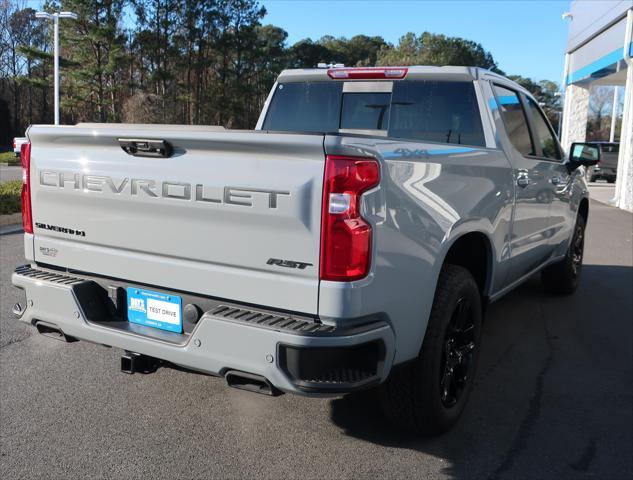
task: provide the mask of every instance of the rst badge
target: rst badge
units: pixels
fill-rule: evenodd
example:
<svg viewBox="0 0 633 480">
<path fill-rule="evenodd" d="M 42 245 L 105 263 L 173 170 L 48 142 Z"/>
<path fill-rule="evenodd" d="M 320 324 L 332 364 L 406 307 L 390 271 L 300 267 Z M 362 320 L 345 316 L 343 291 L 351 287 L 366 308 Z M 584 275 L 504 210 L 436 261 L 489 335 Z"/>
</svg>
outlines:
<svg viewBox="0 0 633 480">
<path fill-rule="evenodd" d="M 273 258 L 269 258 L 267 262 L 268 265 L 272 265 L 289 268 L 293 268 L 302 270 L 309 266 L 314 266 L 310 263 L 300 262 L 290 260 L 286 260 Z"/>
</svg>

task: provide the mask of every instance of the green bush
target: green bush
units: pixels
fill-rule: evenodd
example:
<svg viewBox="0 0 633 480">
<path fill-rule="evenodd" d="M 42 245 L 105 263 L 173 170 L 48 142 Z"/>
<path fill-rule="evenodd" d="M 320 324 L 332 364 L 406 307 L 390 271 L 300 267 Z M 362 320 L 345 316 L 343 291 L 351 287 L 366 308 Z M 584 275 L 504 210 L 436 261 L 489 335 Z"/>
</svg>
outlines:
<svg viewBox="0 0 633 480">
<path fill-rule="evenodd" d="M 22 163 L 20 163 L 20 158 L 16 156 L 14 152 L 11 151 L 9 152 L 0 153 L 0 163 L 6 163 L 9 165 L 13 165 L 18 166 Z"/>
<path fill-rule="evenodd" d="M 0 214 L 9 214 L 16 213 L 21 211 L 21 197 L 22 181 L 17 180 L 0 183 Z"/>
</svg>

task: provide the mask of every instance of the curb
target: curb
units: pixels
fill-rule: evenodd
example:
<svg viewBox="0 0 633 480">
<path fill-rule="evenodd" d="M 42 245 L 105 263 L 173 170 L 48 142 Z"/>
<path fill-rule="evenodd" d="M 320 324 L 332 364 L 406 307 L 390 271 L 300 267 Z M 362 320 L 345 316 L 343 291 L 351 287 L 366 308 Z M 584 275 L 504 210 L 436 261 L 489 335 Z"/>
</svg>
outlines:
<svg viewBox="0 0 633 480">
<path fill-rule="evenodd" d="M 23 228 L 21 224 L 13 224 L 15 225 L 0 226 L 0 236 L 18 233 L 23 233 Z"/>
<path fill-rule="evenodd" d="M 0 226 L 4 226 L 20 224 L 22 223 L 22 218 L 21 213 L 16 213 L 12 214 L 0 215 Z"/>
</svg>

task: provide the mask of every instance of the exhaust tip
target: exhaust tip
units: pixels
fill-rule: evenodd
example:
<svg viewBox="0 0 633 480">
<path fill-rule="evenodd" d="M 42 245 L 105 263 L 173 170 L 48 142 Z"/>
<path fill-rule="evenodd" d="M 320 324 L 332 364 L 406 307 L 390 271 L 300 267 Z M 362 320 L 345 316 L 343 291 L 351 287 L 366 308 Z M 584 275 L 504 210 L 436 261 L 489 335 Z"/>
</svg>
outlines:
<svg viewBox="0 0 633 480">
<path fill-rule="evenodd" d="M 282 392 L 272 385 L 268 379 L 262 376 L 239 371 L 230 370 L 225 374 L 225 378 L 229 386 L 234 388 L 270 396 L 279 396 Z"/>
<path fill-rule="evenodd" d="M 39 333 L 45 336 L 68 343 L 77 341 L 77 339 L 71 336 L 67 335 L 58 327 L 56 325 L 41 321 L 39 321 L 34 325 Z"/>
</svg>

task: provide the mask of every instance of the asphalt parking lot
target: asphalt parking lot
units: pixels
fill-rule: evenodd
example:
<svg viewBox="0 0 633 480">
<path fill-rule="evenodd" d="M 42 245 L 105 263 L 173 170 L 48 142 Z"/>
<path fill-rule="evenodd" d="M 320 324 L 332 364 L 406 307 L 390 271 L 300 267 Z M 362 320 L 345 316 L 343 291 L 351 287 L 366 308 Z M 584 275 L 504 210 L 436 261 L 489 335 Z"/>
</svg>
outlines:
<svg viewBox="0 0 633 480">
<path fill-rule="evenodd" d="M 151 375 L 125 375 L 118 371 L 121 351 L 83 342 L 66 344 L 37 335 L 33 329 L 12 319 L 9 308 L 21 297 L 10 285 L 10 275 L 15 265 L 23 263 L 21 233 L 0 234 L 0 478 L 326 478 L 588 478 L 629 479 L 633 474 L 633 353 L 633 215 L 592 201 L 582 283 L 575 295 L 563 298 L 544 294 L 537 277 L 490 307 L 484 327 L 482 359 L 471 400 L 458 427 L 440 438 L 418 438 L 391 430 L 378 413 L 372 398 L 366 395 L 324 400 L 286 395 L 272 398 L 231 389 L 220 379 L 164 368 Z"/>
<path fill-rule="evenodd" d="M 22 171 L 21 167 L 17 166 L 12 166 L 0 165 L 0 182 L 3 182 L 13 180 L 21 180 L 22 176 Z"/>
<path fill-rule="evenodd" d="M 587 182 L 591 198 L 602 203 L 610 204 L 615 195 L 615 184 L 611 184 L 604 181 L 600 181 L 596 182 Z"/>
</svg>

